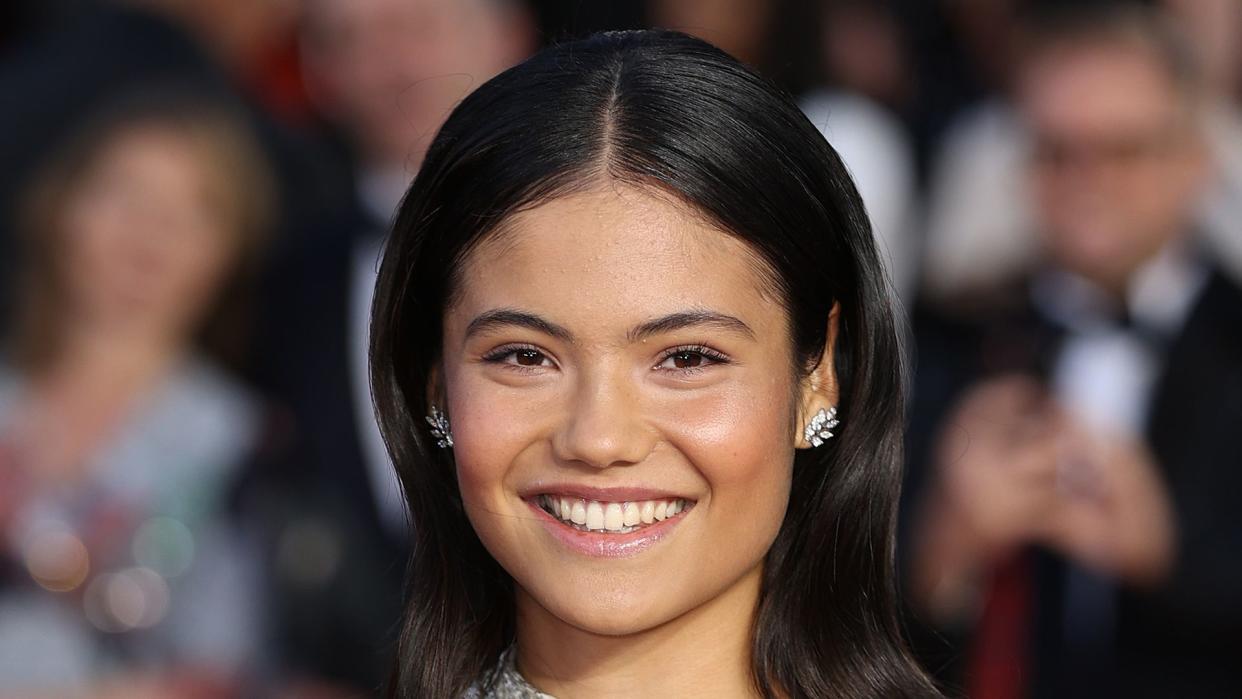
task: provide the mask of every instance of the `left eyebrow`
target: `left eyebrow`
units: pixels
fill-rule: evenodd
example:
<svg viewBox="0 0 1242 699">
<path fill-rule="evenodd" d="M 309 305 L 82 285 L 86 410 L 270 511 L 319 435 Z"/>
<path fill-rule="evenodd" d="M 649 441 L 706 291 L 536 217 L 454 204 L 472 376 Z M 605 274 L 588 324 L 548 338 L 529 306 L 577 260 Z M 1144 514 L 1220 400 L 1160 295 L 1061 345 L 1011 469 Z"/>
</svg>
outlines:
<svg viewBox="0 0 1242 699">
<path fill-rule="evenodd" d="M 634 328 L 627 333 L 627 340 L 633 343 L 660 334 L 692 327 L 710 327 L 743 335 L 752 340 L 756 337 L 754 331 L 742 320 L 734 316 L 706 310 L 693 310 L 669 314 L 646 322 Z"/>
</svg>

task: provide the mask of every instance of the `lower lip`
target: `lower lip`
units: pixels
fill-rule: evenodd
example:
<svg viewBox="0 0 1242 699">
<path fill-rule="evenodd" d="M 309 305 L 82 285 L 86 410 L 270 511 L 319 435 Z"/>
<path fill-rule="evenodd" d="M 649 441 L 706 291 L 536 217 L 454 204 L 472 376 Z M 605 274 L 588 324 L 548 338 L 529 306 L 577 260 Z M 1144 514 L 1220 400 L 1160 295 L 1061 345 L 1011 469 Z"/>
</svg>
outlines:
<svg viewBox="0 0 1242 699">
<path fill-rule="evenodd" d="M 621 558 L 634 556 L 645 551 L 666 537 L 694 507 L 688 508 L 677 515 L 628 533 L 611 533 L 603 531 L 583 531 L 570 526 L 554 517 L 535 502 L 527 500 L 527 504 L 534 510 L 542 524 L 552 537 L 571 550 L 582 555 L 599 558 Z"/>
</svg>

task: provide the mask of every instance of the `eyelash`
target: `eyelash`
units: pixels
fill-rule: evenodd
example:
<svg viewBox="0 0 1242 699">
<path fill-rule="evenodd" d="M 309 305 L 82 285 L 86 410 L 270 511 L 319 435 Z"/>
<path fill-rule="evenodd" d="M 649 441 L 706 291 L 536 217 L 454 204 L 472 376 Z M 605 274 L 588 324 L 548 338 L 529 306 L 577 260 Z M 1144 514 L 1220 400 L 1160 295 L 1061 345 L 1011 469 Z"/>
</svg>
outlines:
<svg viewBox="0 0 1242 699">
<path fill-rule="evenodd" d="M 658 370 L 692 375 L 703 372 L 708 366 L 718 364 L 727 364 L 732 360 L 726 355 L 705 345 L 698 344 L 694 345 L 683 345 L 672 348 L 664 353 L 656 364 L 657 367 L 669 359 L 680 354 L 694 354 L 700 356 L 709 362 L 707 366 L 664 369 Z"/>
<path fill-rule="evenodd" d="M 490 363 L 506 365 L 508 369 L 524 372 L 531 372 L 544 367 L 541 366 L 523 365 L 504 361 L 508 358 L 518 352 L 528 351 L 536 353 L 545 358 L 550 359 L 548 354 L 536 346 L 527 344 L 512 344 L 499 347 L 482 356 L 483 361 Z"/>
<path fill-rule="evenodd" d="M 711 365 L 731 363 L 731 359 L 723 353 L 702 344 L 682 345 L 671 348 L 662 354 L 654 367 L 660 371 L 692 375 L 703 372 L 707 366 L 661 369 L 657 368 L 669 359 L 680 354 L 692 354 L 699 355 Z M 513 370 L 531 372 L 541 368 L 540 366 L 522 365 L 505 361 L 517 352 L 528 351 L 536 353 L 550 360 L 549 355 L 536 346 L 527 344 L 503 345 L 483 355 L 482 360 L 489 363 L 502 364 Z"/>
</svg>

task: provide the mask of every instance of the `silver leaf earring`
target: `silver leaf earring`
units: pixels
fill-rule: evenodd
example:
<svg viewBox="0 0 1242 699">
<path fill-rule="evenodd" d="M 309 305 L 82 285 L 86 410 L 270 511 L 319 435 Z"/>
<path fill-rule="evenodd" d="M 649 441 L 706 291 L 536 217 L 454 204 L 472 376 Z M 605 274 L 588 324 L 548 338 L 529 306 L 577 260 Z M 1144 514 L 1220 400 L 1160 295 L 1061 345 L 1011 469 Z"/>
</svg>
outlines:
<svg viewBox="0 0 1242 699">
<path fill-rule="evenodd" d="M 453 440 L 449 423 L 446 415 L 439 410 L 436 406 L 432 406 L 430 415 L 425 417 L 426 422 L 430 425 L 430 430 L 431 434 L 437 441 L 437 446 L 441 448 L 449 448 L 453 446 Z"/>
<path fill-rule="evenodd" d="M 828 409 L 821 408 L 811 419 L 804 429 L 804 439 L 814 447 L 819 447 L 827 440 L 834 436 L 832 429 L 836 428 L 839 423 L 837 417 L 837 410 L 835 406 Z"/>
</svg>

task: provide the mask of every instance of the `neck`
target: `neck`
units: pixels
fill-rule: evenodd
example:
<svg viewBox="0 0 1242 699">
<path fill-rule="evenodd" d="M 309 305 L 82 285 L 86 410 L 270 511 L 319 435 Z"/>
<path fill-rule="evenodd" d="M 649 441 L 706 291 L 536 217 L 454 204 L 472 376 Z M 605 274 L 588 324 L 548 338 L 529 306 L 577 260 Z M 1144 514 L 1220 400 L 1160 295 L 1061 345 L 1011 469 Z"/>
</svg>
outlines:
<svg viewBox="0 0 1242 699">
<path fill-rule="evenodd" d="M 168 373 L 184 348 L 170 341 L 156 341 L 149 337 L 100 333 L 69 323 L 72 330 L 60 338 L 62 347 L 45 366 L 32 368 L 30 400 L 24 407 L 17 443 L 22 462 L 43 481 L 58 487 L 79 483 L 89 471 L 91 455 L 101 448 L 126 415 L 135 398 L 146 391 Z"/>
<path fill-rule="evenodd" d="M 1186 255 L 1188 225 L 1178 227 L 1162 234 L 1150 236 L 1150 243 L 1134 254 L 1127 256 L 1117 256 L 1115 259 L 1095 270 L 1088 270 L 1083 274 L 1120 305 L 1127 304 L 1135 282 L 1138 277 L 1160 259 L 1180 255 Z"/>
<path fill-rule="evenodd" d="M 183 348 L 172 339 L 156 333 L 134 332 L 125 333 L 105 332 L 86 323 L 71 323 L 69 331 L 61 339 L 62 348 L 42 373 L 44 380 L 53 385 L 66 381 L 72 385 L 80 382 L 93 383 L 89 377 L 98 377 L 102 383 L 125 385 L 143 385 L 150 379 L 163 373 L 182 353 Z"/>
<path fill-rule="evenodd" d="M 756 695 L 750 672 L 752 656 L 752 629 L 760 588 L 763 567 L 756 567 L 718 596 L 655 628 L 618 636 L 595 634 L 562 621 L 519 589 L 517 598 L 518 616 L 518 667 L 527 680 L 543 691 L 561 699 L 649 696 L 715 696 L 746 697 Z"/>
<path fill-rule="evenodd" d="M 1171 266 L 1176 269 L 1192 257 L 1182 238 L 1170 236 L 1163 246 L 1149 250 L 1145 255 L 1129 260 L 1129 264 L 1116 266 L 1110 269 L 1085 270 L 1081 271 L 1069 270 L 1087 280 L 1115 306 L 1133 311 L 1131 307 L 1137 299 L 1135 295 L 1141 295 L 1145 284 L 1150 286 L 1152 272 L 1158 268 L 1167 268 Z M 1168 282 L 1167 278 L 1159 281 Z"/>
</svg>

